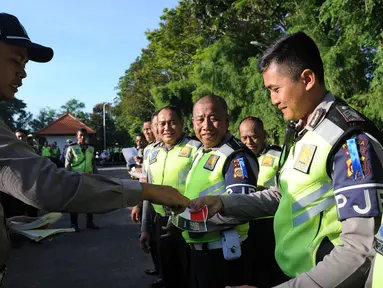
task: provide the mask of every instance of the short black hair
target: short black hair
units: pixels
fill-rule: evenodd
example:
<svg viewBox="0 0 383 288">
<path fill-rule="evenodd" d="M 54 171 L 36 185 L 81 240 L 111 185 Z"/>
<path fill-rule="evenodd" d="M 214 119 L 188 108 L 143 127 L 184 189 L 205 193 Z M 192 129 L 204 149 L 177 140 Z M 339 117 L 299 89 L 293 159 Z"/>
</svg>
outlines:
<svg viewBox="0 0 383 288">
<path fill-rule="evenodd" d="M 16 134 L 17 133 L 23 133 L 25 136 L 27 134 L 25 130 L 21 129 L 16 129 L 14 133 Z"/>
<path fill-rule="evenodd" d="M 79 132 L 88 134 L 88 131 L 84 128 L 79 128 L 76 133 L 76 136 Z"/>
<path fill-rule="evenodd" d="M 154 117 L 158 116 L 158 114 L 160 110 L 158 110 L 154 112 L 153 113 L 151 116 L 151 121 L 153 121 Z"/>
<path fill-rule="evenodd" d="M 138 137 L 144 137 L 144 134 L 140 132 L 141 133 L 138 133 L 134 136 L 136 137 L 140 136 Z"/>
<path fill-rule="evenodd" d="M 170 105 L 168 105 L 164 107 L 160 109 L 159 108 L 157 115 L 163 110 L 170 110 L 176 114 L 179 119 L 183 120 L 183 116 L 181 111 L 178 107 Z"/>
<path fill-rule="evenodd" d="M 323 62 L 321 58 L 319 50 L 314 40 L 303 32 L 299 32 L 282 37 L 269 47 L 263 54 L 259 60 L 258 67 L 258 71 L 262 73 L 266 72 L 270 65 L 273 63 L 280 65 L 284 65 L 291 77 L 293 81 L 297 81 L 304 70 L 309 69 L 313 71 L 318 79 L 319 83 L 324 84 L 324 73 Z"/>
<path fill-rule="evenodd" d="M 202 97 L 195 102 L 193 106 L 193 112 L 194 110 L 194 106 L 203 99 L 206 98 L 210 99 L 217 102 L 219 104 L 220 104 L 224 111 L 227 116 L 228 114 L 228 106 L 224 98 L 218 95 L 214 94 L 209 94 Z"/>
</svg>

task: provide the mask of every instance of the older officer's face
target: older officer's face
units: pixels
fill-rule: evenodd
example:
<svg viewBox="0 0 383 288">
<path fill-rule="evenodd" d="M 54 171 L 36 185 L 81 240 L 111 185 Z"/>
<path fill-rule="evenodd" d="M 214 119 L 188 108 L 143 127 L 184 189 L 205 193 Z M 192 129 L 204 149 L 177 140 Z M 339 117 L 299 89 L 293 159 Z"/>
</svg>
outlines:
<svg viewBox="0 0 383 288">
<path fill-rule="evenodd" d="M 222 141 L 226 134 L 228 130 L 229 121 L 226 112 L 220 103 L 209 98 L 206 98 L 201 100 L 194 105 L 193 114 L 193 123 L 194 129 L 196 136 L 203 144 L 205 148 L 212 148 L 219 145 Z"/>
<path fill-rule="evenodd" d="M 161 138 L 165 145 L 170 146 L 175 145 L 181 138 L 183 134 L 183 120 L 179 118 L 175 112 L 170 109 L 163 109 L 158 115 L 158 131 Z"/>
<path fill-rule="evenodd" d="M 249 119 L 243 121 L 240 126 L 240 136 L 241 140 L 253 153 L 257 154 L 261 152 L 264 148 L 265 147 L 266 133 L 264 129 L 254 121 Z"/>
<path fill-rule="evenodd" d="M 307 73 L 308 70 L 303 71 L 300 77 L 297 81 L 294 81 L 288 73 L 283 65 L 272 63 L 268 69 L 263 73 L 264 85 L 270 92 L 272 104 L 277 106 L 282 112 L 285 120 L 289 121 L 291 120 L 295 121 L 306 118 L 310 109 L 312 100 L 307 93 L 312 87 L 312 81 Z"/>
<path fill-rule="evenodd" d="M 26 77 L 25 66 L 28 60 L 28 53 L 26 48 L 21 47 L 7 44 L 7 43 L 0 42 L 0 100 L 4 100 L 8 101 L 12 100 L 17 92 L 19 87 L 22 86 L 22 79 Z"/>
</svg>

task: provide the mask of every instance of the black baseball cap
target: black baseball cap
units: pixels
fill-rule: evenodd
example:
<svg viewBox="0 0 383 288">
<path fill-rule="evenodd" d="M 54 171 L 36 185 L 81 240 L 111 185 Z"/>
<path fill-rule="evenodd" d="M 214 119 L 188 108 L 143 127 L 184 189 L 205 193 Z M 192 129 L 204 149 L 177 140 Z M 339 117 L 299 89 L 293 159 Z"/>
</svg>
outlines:
<svg viewBox="0 0 383 288">
<path fill-rule="evenodd" d="M 54 53 L 52 48 L 46 47 L 32 42 L 29 37 L 25 29 L 18 19 L 14 16 L 10 14 L 4 13 L 0 13 L 0 41 L 8 43 L 13 45 L 20 46 L 24 47 L 28 49 L 28 56 L 29 60 L 41 63 L 48 62 L 53 58 Z"/>
</svg>

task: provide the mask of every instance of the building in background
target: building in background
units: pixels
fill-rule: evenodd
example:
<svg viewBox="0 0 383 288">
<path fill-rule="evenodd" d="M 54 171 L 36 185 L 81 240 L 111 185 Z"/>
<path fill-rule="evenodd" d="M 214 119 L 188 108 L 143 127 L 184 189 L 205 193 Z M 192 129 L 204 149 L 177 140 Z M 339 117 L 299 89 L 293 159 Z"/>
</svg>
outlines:
<svg viewBox="0 0 383 288">
<path fill-rule="evenodd" d="M 42 129 L 37 133 L 37 136 L 41 136 L 46 138 L 46 141 L 51 145 L 55 141 L 62 152 L 63 151 L 68 139 L 74 142 L 78 142 L 75 136 L 78 129 L 82 128 L 86 129 L 91 139 L 96 132 L 71 114 L 69 113 L 63 115 Z"/>
</svg>

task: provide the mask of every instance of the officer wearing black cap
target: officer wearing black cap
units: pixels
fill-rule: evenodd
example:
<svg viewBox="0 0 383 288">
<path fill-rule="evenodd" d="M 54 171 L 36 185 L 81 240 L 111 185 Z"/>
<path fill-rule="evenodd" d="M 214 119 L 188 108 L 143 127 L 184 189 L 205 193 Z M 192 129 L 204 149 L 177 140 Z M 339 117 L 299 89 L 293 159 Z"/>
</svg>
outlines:
<svg viewBox="0 0 383 288">
<path fill-rule="evenodd" d="M 75 212 L 87 213 L 108 211 L 128 206 L 136 205 L 140 200 L 146 200 L 163 205 L 186 207 L 190 202 L 175 189 L 168 186 L 160 186 L 147 184 L 132 180 L 111 178 L 79 172 L 71 172 L 59 169 L 48 159 L 37 155 L 28 144 L 17 139 L 13 133 L 0 118 L 0 190 L 21 200 L 26 203 L 48 211 Z M 39 62 L 49 62 L 53 56 L 53 50 L 32 42 L 23 27 L 15 16 L 0 12 L 0 101 L 11 101 L 22 84 L 22 80 L 26 77 L 25 66 L 28 60 Z M 2 208 L 0 206 L 0 288 L 6 274 L 6 268 L 5 264 L 8 252 L 8 240 Z"/>
</svg>

